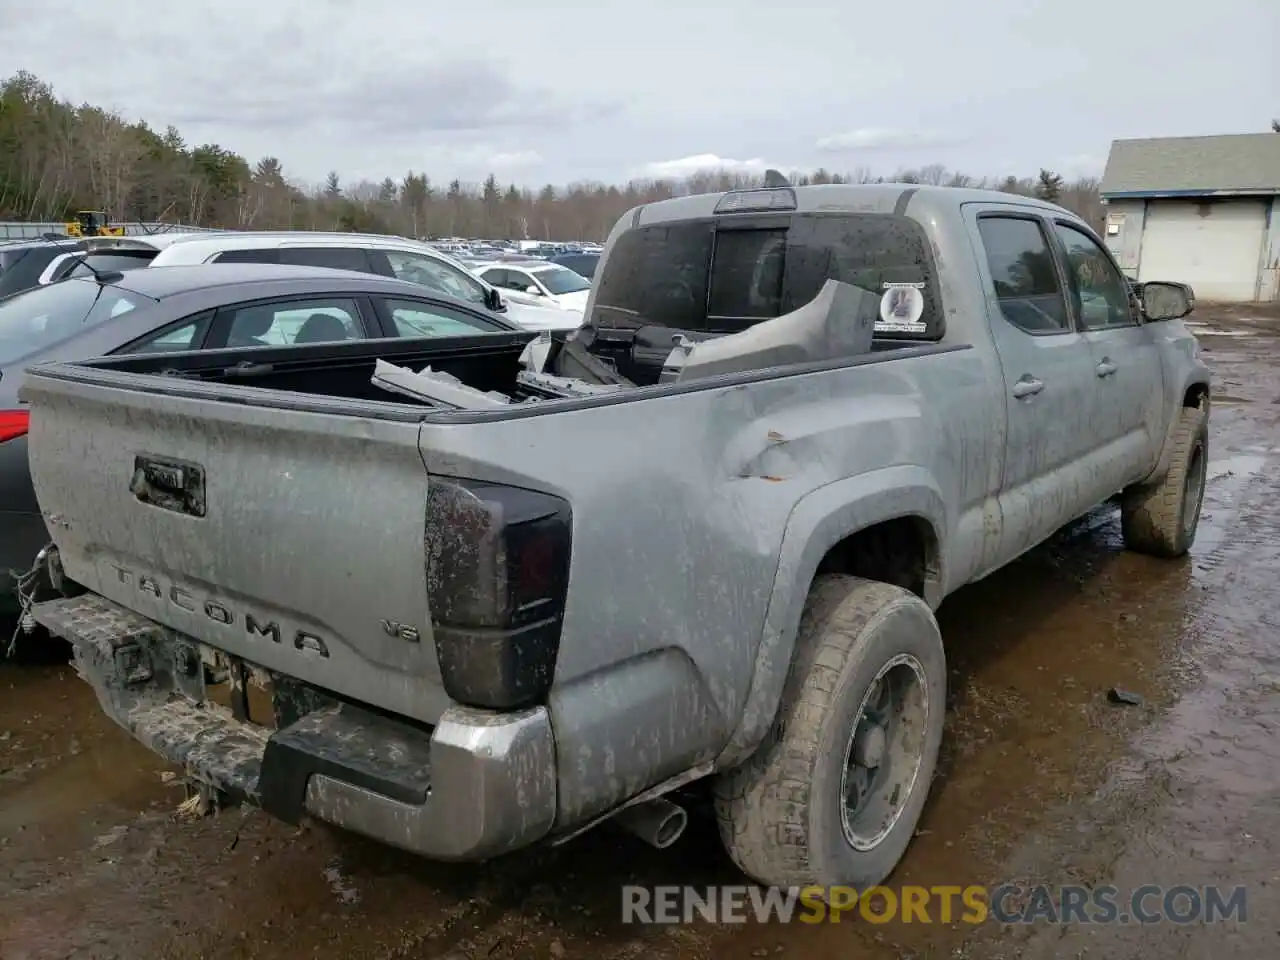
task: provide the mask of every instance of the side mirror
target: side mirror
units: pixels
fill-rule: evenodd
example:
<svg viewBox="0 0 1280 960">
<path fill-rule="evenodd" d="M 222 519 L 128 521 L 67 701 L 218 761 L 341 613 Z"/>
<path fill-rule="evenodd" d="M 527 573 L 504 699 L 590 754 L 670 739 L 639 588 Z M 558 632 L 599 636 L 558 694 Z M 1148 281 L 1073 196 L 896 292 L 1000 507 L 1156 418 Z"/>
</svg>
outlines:
<svg viewBox="0 0 1280 960">
<path fill-rule="evenodd" d="M 486 304 L 488 308 L 496 312 L 500 312 L 505 311 L 506 305 L 501 296 L 500 292 L 495 288 L 488 288 L 486 295 Z"/>
<path fill-rule="evenodd" d="M 535 285 L 529 285 L 524 288 L 524 292 L 536 296 L 543 296 L 541 289 Z"/>
<path fill-rule="evenodd" d="M 1189 285 L 1168 281 L 1152 281 L 1137 285 L 1135 290 L 1143 307 L 1143 316 L 1150 321 L 1166 321 L 1180 319 L 1190 314 L 1194 308 L 1195 299 L 1193 290 Z"/>
</svg>

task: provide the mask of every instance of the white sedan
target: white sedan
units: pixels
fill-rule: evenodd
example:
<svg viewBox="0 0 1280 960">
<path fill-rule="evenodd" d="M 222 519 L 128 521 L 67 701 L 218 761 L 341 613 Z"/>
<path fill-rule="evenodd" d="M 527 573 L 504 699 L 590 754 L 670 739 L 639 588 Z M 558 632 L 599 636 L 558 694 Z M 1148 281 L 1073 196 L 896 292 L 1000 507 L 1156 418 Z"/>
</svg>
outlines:
<svg viewBox="0 0 1280 960">
<path fill-rule="evenodd" d="M 476 270 L 476 275 L 491 285 L 505 292 L 522 293 L 538 298 L 542 302 L 582 315 L 585 311 L 590 291 L 590 281 L 564 266 L 547 263 L 522 263 L 498 262 L 486 265 Z"/>
</svg>

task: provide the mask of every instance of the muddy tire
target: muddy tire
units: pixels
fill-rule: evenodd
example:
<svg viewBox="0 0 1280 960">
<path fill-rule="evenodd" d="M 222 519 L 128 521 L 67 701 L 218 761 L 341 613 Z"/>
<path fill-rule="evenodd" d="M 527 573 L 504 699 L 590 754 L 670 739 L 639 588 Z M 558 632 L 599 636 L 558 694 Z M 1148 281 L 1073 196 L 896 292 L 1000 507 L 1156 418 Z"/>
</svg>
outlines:
<svg viewBox="0 0 1280 960">
<path fill-rule="evenodd" d="M 1199 407 L 1182 408 L 1173 438 L 1174 450 L 1168 471 L 1161 481 L 1127 490 L 1122 499 L 1122 531 L 1126 547 L 1137 552 L 1165 558 L 1177 558 L 1187 553 L 1194 541 L 1202 505 L 1208 467 L 1208 411 Z"/>
<path fill-rule="evenodd" d="M 937 624 L 927 603 L 897 586 L 833 574 L 818 578 L 811 589 L 798 634 L 796 655 L 775 723 L 760 748 L 744 765 L 721 775 L 716 781 L 715 804 L 721 839 L 735 864 L 758 883 L 781 886 L 850 885 L 860 890 L 882 882 L 899 862 L 914 833 L 932 779 L 944 726 L 946 670 L 945 656 Z"/>
</svg>

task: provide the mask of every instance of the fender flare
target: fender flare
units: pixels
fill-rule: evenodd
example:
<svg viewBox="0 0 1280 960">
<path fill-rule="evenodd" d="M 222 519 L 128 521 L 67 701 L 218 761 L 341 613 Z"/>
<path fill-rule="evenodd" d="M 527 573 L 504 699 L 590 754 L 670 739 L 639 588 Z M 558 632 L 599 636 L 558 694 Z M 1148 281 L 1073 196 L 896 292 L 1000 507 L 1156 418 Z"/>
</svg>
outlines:
<svg viewBox="0 0 1280 960">
<path fill-rule="evenodd" d="M 1151 473 L 1140 481 L 1138 485 L 1146 485 L 1162 479 L 1169 470 L 1174 448 L 1173 438 L 1179 424 L 1179 416 L 1187 392 L 1193 388 L 1203 388 L 1204 396 L 1201 406 L 1208 415 L 1210 408 L 1211 384 L 1208 372 L 1195 371 L 1181 385 L 1172 399 L 1175 404 L 1174 411 L 1168 422 L 1158 461 Z"/>
<path fill-rule="evenodd" d="M 937 544 L 944 544 L 944 531 L 948 530 L 945 501 L 930 472 L 918 466 L 894 466 L 827 484 L 807 494 L 796 504 L 788 518 L 748 691 L 737 724 L 715 765 L 719 768 L 735 766 L 750 756 L 761 742 L 775 718 L 790 668 L 802 613 L 820 561 L 833 546 L 851 534 L 881 522 L 908 517 L 920 518 L 931 526 Z M 936 609 L 945 591 L 944 550 L 940 549 L 926 587 L 926 601 Z"/>
</svg>

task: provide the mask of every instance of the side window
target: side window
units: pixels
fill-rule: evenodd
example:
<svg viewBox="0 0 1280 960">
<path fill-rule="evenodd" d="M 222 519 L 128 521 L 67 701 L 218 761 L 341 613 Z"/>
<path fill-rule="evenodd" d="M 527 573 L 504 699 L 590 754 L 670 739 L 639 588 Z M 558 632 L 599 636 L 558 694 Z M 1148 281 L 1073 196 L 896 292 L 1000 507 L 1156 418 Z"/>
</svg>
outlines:
<svg viewBox="0 0 1280 960">
<path fill-rule="evenodd" d="M 413 338 L 466 336 L 480 333 L 497 332 L 503 329 L 481 318 L 429 302 L 395 299 L 388 299 L 383 301 L 394 323 L 398 336 Z"/>
<path fill-rule="evenodd" d="M 211 311 L 196 317 L 145 336 L 116 352 L 123 354 L 177 352 L 198 349 L 203 345 L 213 315 Z"/>
<path fill-rule="evenodd" d="M 537 288 L 535 281 L 526 273 L 522 271 L 512 270 L 506 271 L 507 277 L 506 288 L 518 292 L 524 292 L 531 286 Z"/>
<path fill-rule="evenodd" d="M 500 269 L 492 269 L 483 271 L 481 275 L 484 280 L 491 285 L 498 288 L 506 288 L 508 281 L 508 275 L 506 270 Z"/>
<path fill-rule="evenodd" d="M 213 262 L 224 263 L 259 263 L 274 264 L 280 262 L 278 249 L 240 249 L 221 252 L 214 257 Z"/>
<path fill-rule="evenodd" d="M 360 318 L 359 309 L 353 300 L 338 298 L 310 298 L 305 300 L 279 301 L 267 304 L 252 304 L 239 307 L 224 308 L 220 313 L 219 323 L 227 323 L 227 347 L 277 346 L 365 339 L 368 335 Z"/>
<path fill-rule="evenodd" d="M 403 251 L 387 250 L 386 255 L 393 272 L 397 278 L 419 284 L 444 295 L 469 302 L 483 305 L 485 301 L 485 291 L 482 285 L 474 278 L 452 265 L 425 255 Z"/>
<path fill-rule="evenodd" d="M 1085 233 L 1067 224 L 1057 223 L 1054 228 L 1064 248 L 1071 296 L 1086 329 L 1098 329 L 1120 326 L 1136 325 L 1137 321 L 1130 305 L 1129 286 L 1097 243 Z"/>
<path fill-rule="evenodd" d="M 983 217 L 977 222 L 999 305 L 1004 316 L 1011 324 L 1030 334 L 1043 335 L 1070 331 L 1066 302 L 1059 284 L 1050 247 L 1039 222 L 1033 219 L 1004 217 Z"/>
<path fill-rule="evenodd" d="M 279 252 L 280 263 L 296 265 L 323 267 L 369 273 L 373 270 L 366 252 L 360 248 L 324 247 L 282 247 Z"/>
</svg>

